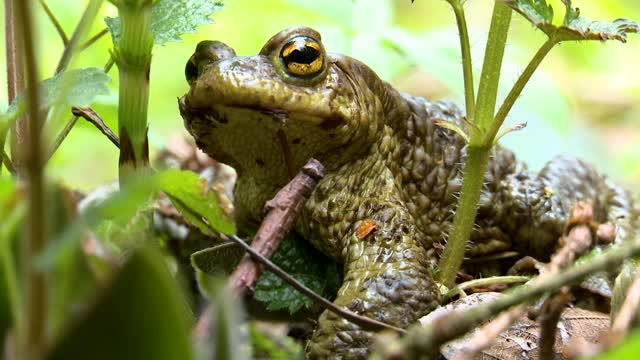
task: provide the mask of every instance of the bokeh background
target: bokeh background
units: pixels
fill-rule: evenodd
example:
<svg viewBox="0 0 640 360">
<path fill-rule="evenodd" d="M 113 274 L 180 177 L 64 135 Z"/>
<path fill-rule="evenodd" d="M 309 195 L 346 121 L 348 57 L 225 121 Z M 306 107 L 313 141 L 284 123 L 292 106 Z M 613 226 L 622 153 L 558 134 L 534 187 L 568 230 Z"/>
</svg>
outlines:
<svg viewBox="0 0 640 360">
<path fill-rule="evenodd" d="M 213 14 L 214 24 L 200 27 L 198 33 L 185 35 L 183 42 L 154 47 L 151 80 L 149 136 L 152 156 L 162 149 L 172 137 L 185 135 L 175 99 L 188 91 L 184 76 L 184 65 L 198 42 L 205 39 L 222 40 L 234 48 L 239 55 L 251 55 L 257 53 L 270 36 L 291 25 L 308 25 L 320 31 L 327 51 L 349 54 L 367 63 L 383 78 L 401 90 L 433 99 L 452 98 L 462 105 L 462 75 L 454 15 L 445 1 L 417 0 L 412 4 L 409 0 L 229 0 L 220 12 Z M 588 42 L 563 44 L 552 51 L 520 98 L 508 120 L 510 124 L 528 122 L 527 129 L 509 135 L 501 141 L 534 168 L 539 168 L 555 154 L 570 153 L 589 161 L 618 181 L 624 183 L 638 195 L 640 179 L 640 36 L 631 34 L 628 44 Z M 50 176 L 81 190 L 88 190 L 117 178 L 117 149 L 92 126 L 80 120 L 47 167 Z M 514 14 L 501 85 L 501 94 L 505 94 L 544 39 L 544 35 L 535 29 L 518 14 Z M 475 70 L 480 73 L 493 0 L 469 0 L 466 5 Z M 52 75 L 63 48 L 55 30 L 40 7 L 36 5 L 40 73 L 43 79 Z M 574 3 L 589 19 L 608 20 L 624 17 L 640 21 L 640 1 L 606 0 L 581 0 Z M 69 35 L 80 17 L 86 1 L 46 0 Z M 111 94 L 97 98 L 94 107 L 112 129 L 117 129 L 117 68 L 111 70 Z M 71 67 L 101 66 L 108 60 L 111 38 L 106 35 L 96 44 L 76 57 Z M 115 7 L 107 3 L 91 30 L 91 36 L 104 28 L 103 16 L 116 16 Z M 6 109 L 6 72 L 0 71 L 0 110 Z M 564 12 L 561 0 L 553 0 L 557 21 L 561 21 Z M 63 124 L 47 126 L 47 135 L 53 139 Z M 0 67 L 5 70 L 5 48 L 0 46 Z"/>
</svg>

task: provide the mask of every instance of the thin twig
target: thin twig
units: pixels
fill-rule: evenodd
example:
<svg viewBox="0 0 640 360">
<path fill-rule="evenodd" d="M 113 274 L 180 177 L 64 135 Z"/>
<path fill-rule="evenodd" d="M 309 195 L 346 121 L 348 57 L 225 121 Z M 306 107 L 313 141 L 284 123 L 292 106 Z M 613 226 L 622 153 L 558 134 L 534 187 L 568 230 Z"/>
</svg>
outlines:
<svg viewBox="0 0 640 360">
<path fill-rule="evenodd" d="M 69 42 L 68 36 L 66 34 L 60 23 L 53 13 L 44 0 L 39 1 L 43 8 L 45 12 L 56 29 L 62 41 L 64 46 L 67 46 Z"/>
<path fill-rule="evenodd" d="M 289 230 L 307 198 L 320 180 L 324 175 L 324 168 L 320 162 L 311 159 L 291 181 L 276 194 L 274 198 L 266 203 L 265 208 L 267 213 L 251 244 L 251 248 L 264 257 L 270 258 L 276 250 L 279 243 Z M 252 294 L 255 283 L 263 270 L 250 256 L 245 255 L 241 262 L 229 278 L 229 282 L 232 293 L 237 297 L 241 297 L 248 293 Z"/>
<path fill-rule="evenodd" d="M 23 264 L 27 282 L 26 291 L 27 326 L 24 353 L 26 359 L 39 359 L 45 349 L 47 324 L 47 306 L 48 302 L 46 277 L 44 273 L 37 270 L 33 263 L 47 244 L 47 234 L 44 222 L 45 214 L 43 159 L 41 136 L 41 114 L 38 106 L 39 96 L 38 77 L 34 44 L 34 32 L 30 7 L 30 1 L 15 1 L 16 19 L 21 29 L 19 36 L 23 45 L 20 59 L 24 62 L 26 78 L 28 85 L 26 92 L 28 115 L 28 136 L 25 166 L 27 171 L 28 191 L 27 241 L 25 248 Z"/>
<path fill-rule="evenodd" d="M 72 107 L 72 113 L 77 117 L 81 117 L 93 124 L 97 128 L 117 147 L 120 148 L 120 142 L 118 136 L 108 127 L 97 113 L 93 109 L 88 107 L 86 108 Z"/>
<path fill-rule="evenodd" d="M 229 236 L 222 235 L 222 237 L 234 242 L 250 254 L 252 258 L 261 263 L 263 266 L 300 292 L 307 296 L 320 306 L 360 326 L 364 329 L 377 331 L 380 330 L 392 330 L 400 334 L 406 333 L 406 330 L 384 323 L 374 319 L 359 315 L 345 309 L 340 308 L 328 300 L 319 295 L 301 283 L 265 257 L 261 255 L 253 249 L 241 239 L 235 235 Z"/>
<path fill-rule="evenodd" d="M 92 37 L 83 44 L 80 47 L 80 51 L 82 51 L 86 49 L 92 45 L 101 38 L 108 33 L 108 29 L 104 28 L 98 33 Z"/>
<path fill-rule="evenodd" d="M 12 175 L 16 175 L 16 170 L 14 165 L 8 154 L 3 149 L 2 152 L 2 161 L 7 169 Z"/>
<path fill-rule="evenodd" d="M 627 291 L 626 299 L 621 307 L 619 312 L 612 325 L 611 331 L 617 333 L 621 338 L 625 336 L 634 321 L 638 316 L 638 310 L 640 307 L 640 271 L 638 271 L 632 284 Z"/>
<path fill-rule="evenodd" d="M 532 278 L 528 276 L 498 276 L 494 277 L 484 278 L 471 280 L 460 284 L 451 289 L 444 295 L 444 299 L 448 299 L 456 295 L 461 292 L 471 288 L 478 287 L 484 287 L 494 285 L 504 285 L 518 283 L 524 283 L 530 280 Z"/>
<path fill-rule="evenodd" d="M 555 344 L 558 322 L 566 306 L 572 297 L 568 287 L 563 287 L 558 294 L 555 295 L 546 300 L 542 307 L 541 313 L 539 317 L 540 326 L 539 347 L 539 359 L 553 359 L 556 353 L 555 348 Z"/>
</svg>

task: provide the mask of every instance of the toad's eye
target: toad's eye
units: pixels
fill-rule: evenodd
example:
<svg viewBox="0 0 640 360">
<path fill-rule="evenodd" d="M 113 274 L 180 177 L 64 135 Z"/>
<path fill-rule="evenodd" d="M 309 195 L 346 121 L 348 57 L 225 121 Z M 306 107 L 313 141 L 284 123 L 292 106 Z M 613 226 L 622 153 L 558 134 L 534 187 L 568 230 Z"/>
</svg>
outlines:
<svg viewBox="0 0 640 360">
<path fill-rule="evenodd" d="M 310 77 L 314 76 L 322 71 L 324 62 L 324 56 L 321 45 L 313 39 L 305 36 L 299 36 L 294 38 L 283 46 L 280 55 L 283 62 L 288 73 L 294 76 L 303 77 Z"/>
</svg>

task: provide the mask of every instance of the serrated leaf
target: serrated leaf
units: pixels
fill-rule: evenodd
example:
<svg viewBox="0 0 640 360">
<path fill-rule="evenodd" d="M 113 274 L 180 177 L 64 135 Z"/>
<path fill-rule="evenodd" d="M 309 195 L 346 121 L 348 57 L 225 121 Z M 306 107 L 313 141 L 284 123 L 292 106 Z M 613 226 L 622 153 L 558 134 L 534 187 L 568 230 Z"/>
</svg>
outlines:
<svg viewBox="0 0 640 360">
<path fill-rule="evenodd" d="M 617 40 L 622 42 L 626 42 L 627 34 L 640 32 L 640 24 L 634 21 L 626 19 L 617 19 L 611 22 L 593 21 L 581 16 L 578 8 L 573 8 L 570 0 L 561 0 L 566 8 L 565 16 L 561 26 L 557 26 L 553 24 L 553 9 L 547 4 L 546 0 L 501 0 L 508 6 L 522 15 L 534 25 L 540 29 L 552 39 L 558 42 L 563 41 L 594 40 L 604 41 L 611 40 Z"/>
<path fill-rule="evenodd" d="M 190 319 L 185 299 L 181 297 L 181 291 L 167 269 L 159 253 L 147 249 L 135 253 L 128 261 L 103 295 L 94 305 L 81 321 L 77 321 L 53 347 L 45 359 L 189 359 L 194 359 L 189 332 Z"/>
<path fill-rule="evenodd" d="M 339 282 L 340 275 L 334 263 L 323 255 L 302 238 L 291 235 L 282 241 L 277 251 L 271 260 L 296 279 L 317 293 L 331 297 L 337 289 L 335 284 Z M 273 273 L 265 271 L 257 281 L 255 289 L 254 299 L 265 304 L 268 311 L 287 309 L 292 314 L 304 307 L 308 308 L 312 305 L 313 301 L 287 284 Z"/>
<path fill-rule="evenodd" d="M 181 42 L 180 36 L 186 33 L 195 33 L 198 26 L 213 23 L 209 16 L 218 11 L 223 7 L 223 1 L 199 0 L 158 0 L 152 7 L 150 28 L 154 39 L 154 43 L 160 45 L 170 42 Z M 118 42 L 121 34 L 121 27 L 120 18 L 115 18 L 105 17 L 105 22 L 111 34 L 114 44 Z"/>
<path fill-rule="evenodd" d="M 109 94 L 109 90 L 106 84 L 112 80 L 109 75 L 105 73 L 103 69 L 92 67 L 93 68 L 76 69 L 67 71 L 47 79 L 39 83 L 40 100 L 39 105 L 40 109 L 45 109 L 54 106 L 66 105 L 71 106 L 88 106 L 97 95 L 104 95 Z M 21 94 L 9 107 L 6 113 L 0 116 L 0 130 L 22 114 L 25 106 L 25 99 Z"/>
</svg>

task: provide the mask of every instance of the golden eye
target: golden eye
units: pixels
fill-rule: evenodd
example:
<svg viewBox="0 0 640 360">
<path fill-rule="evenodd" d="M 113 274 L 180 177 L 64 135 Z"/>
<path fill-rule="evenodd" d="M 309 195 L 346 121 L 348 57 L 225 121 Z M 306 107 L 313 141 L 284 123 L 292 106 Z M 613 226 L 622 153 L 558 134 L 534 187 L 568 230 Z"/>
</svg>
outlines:
<svg viewBox="0 0 640 360">
<path fill-rule="evenodd" d="M 286 69 L 290 74 L 301 77 L 310 77 L 315 75 L 322 71 L 324 62 L 324 55 L 320 44 L 313 39 L 305 36 L 299 36 L 286 43 L 283 47 L 280 55 Z"/>
</svg>

